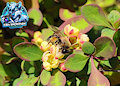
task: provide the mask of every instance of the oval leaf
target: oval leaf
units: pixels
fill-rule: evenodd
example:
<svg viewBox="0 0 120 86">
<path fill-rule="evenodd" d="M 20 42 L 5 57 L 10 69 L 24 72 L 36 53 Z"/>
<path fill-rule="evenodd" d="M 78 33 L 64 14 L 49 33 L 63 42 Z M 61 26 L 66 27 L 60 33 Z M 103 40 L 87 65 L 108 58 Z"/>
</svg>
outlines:
<svg viewBox="0 0 120 86">
<path fill-rule="evenodd" d="M 15 37 L 13 38 L 12 39 L 12 47 L 13 47 L 17 44 L 23 42 L 28 42 L 28 40 L 22 37 Z"/>
<path fill-rule="evenodd" d="M 70 10 L 62 8 L 60 8 L 59 11 L 59 17 L 64 21 L 65 21 L 71 18 L 76 16 L 75 12 L 71 12 Z"/>
<path fill-rule="evenodd" d="M 39 47 L 29 42 L 25 42 L 17 44 L 14 48 L 14 51 L 17 56 L 22 59 L 22 60 L 31 61 L 41 60 L 43 52 L 41 51 Z"/>
<path fill-rule="evenodd" d="M 39 77 L 30 77 L 28 78 L 18 78 L 14 81 L 13 86 L 34 86 L 37 81 Z"/>
<path fill-rule="evenodd" d="M 82 51 L 87 54 L 93 54 L 95 50 L 95 48 L 93 44 L 89 42 L 85 42 L 82 46 Z"/>
<path fill-rule="evenodd" d="M 69 24 L 74 27 L 78 29 L 80 29 L 78 30 L 82 33 L 86 33 L 90 30 L 91 30 L 93 26 L 87 23 L 83 17 L 84 16 L 78 16 L 74 17 L 65 21 L 62 25 L 60 25 L 59 29 L 62 30 L 63 30 L 65 26 Z"/>
<path fill-rule="evenodd" d="M 34 20 L 33 23 L 34 24 L 40 26 L 42 22 L 43 18 L 42 14 L 40 10 L 35 8 L 31 8 L 28 12 L 29 19 L 30 18 Z"/>
<path fill-rule="evenodd" d="M 85 17 L 88 22 L 94 25 L 104 26 L 112 28 L 112 26 L 110 25 L 105 17 L 105 16 L 101 8 L 97 5 L 93 4 L 88 4 L 90 5 L 86 5 L 81 8 L 81 12 L 84 17 Z"/>
<path fill-rule="evenodd" d="M 113 38 L 113 36 L 115 32 L 114 30 L 107 28 L 106 28 L 102 30 L 101 35 L 102 36 L 106 36 L 111 38 L 112 40 Z"/>
<path fill-rule="evenodd" d="M 120 13 L 118 11 L 114 10 L 113 11 L 112 10 L 108 16 L 108 18 L 111 23 L 116 30 L 118 27 L 118 25 L 114 23 L 119 19 L 120 19 Z"/>
<path fill-rule="evenodd" d="M 43 70 L 40 76 L 41 83 L 44 85 L 47 85 L 50 79 L 51 75 L 49 71 Z"/>
<path fill-rule="evenodd" d="M 90 76 L 88 82 L 88 86 L 110 86 L 110 84 L 107 78 L 98 71 L 94 64 L 93 58 L 91 58 L 91 65 L 92 67 Z"/>
<path fill-rule="evenodd" d="M 82 54 L 73 54 L 69 56 L 68 56 L 65 62 L 65 68 L 72 72 L 77 72 L 82 70 L 86 64 L 86 62 L 87 62 L 89 58 L 86 56 Z"/>
<path fill-rule="evenodd" d="M 66 78 L 64 74 L 58 70 L 56 70 L 52 73 L 54 74 L 52 75 L 49 82 L 47 86 L 65 86 L 66 82 Z"/>
<path fill-rule="evenodd" d="M 96 48 L 96 50 L 95 55 L 99 57 L 104 57 L 104 59 L 108 59 L 113 57 L 115 53 L 116 49 L 116 46 L 114 42 L 111 38 L 105 37 L 100 37 L 96 39 L 94 43 L 94 44 Z"/>
</svg>

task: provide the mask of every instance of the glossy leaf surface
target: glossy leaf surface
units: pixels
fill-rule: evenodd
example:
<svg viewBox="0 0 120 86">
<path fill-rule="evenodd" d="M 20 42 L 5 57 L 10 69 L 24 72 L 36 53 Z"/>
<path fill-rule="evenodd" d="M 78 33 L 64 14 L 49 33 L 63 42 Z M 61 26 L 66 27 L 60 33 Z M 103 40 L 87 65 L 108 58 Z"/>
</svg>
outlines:
<svg viewBox="0 0 120 86">
<path fill-rule="evenodd" d="M 85 5 L 81 8 L 81 12 L 82 14 L 88 22 L 94 25 L 105 26 L 111 28 L 112 28 L 110 24 L 108 22 L 101 8 L 97 5 L 93 4 L 88 4 L 90 5 Z"/>
<path fill-rule="evenodd" d="M 69 24 L 74 27 L 78 29 L 80 29 L 78 30 L 82 33 L 86 33 L 90 30 L 91 30 L 93 26 L 88 23 L 83 17 L 84 16 L 78 16 L 74 17 L 65 21 L 62 25 L 60 25 L 59 29 L 62 30 L 63 30 L 65 26 Z"/>
<path fill-rule="evenodd" d="M 29 42 L 23 42 L 25 43 L 21 43 L 17 44 L 14 48 L 14 51 L 17 56 L 23 60 L 30 61 L 32 61 L 41 60 L 43 52 L 42 54 L 42 52 L 39 47 Z"/>
<path fill-rule="evenodd" d="M 104 59 L 108 59 L 113 57 L 115 53 L 116 49 L 116 46 L 114 42 L 111 38 L 105 37 L 100 37 L 96 39 L 94 43 L 94 44 L 96 48 L 96 50 L 95 55 L 99 57 L 104 57 Z"/>
<path fill-rule="evenodd" d="M 66 78 L 64 74 L 58 70 L 55 70 L 53 73 L 47 86 L 65 86 L 66 80 Z"/>
<path fill-rule="evenodd" d="M 98 71 L 94 64 L 93 58 L 91 58 L 91 64 L 92 68 L 90 76 L 88 82 L 88 86 L 110 86 L 110 84 L 108 80 L 103 74 Z"/>
<path fill-rule="evenodd" d="M 41 73 L 40 78 L 41 82 L 43 85 L 47 85 L 51 77 L 51 75 L 49 71 L 43 70 Z"/>
<path fill-rule="evenodd" d="M 70 54 L 72 55 L 68 56 L 65 62 L 65 69 L 66 67 L 69 71 L 73 72 L 76 72 L 81 71 L 84 67 L 89 58 L 86 56 L 82 54 Z"/>
</svg>

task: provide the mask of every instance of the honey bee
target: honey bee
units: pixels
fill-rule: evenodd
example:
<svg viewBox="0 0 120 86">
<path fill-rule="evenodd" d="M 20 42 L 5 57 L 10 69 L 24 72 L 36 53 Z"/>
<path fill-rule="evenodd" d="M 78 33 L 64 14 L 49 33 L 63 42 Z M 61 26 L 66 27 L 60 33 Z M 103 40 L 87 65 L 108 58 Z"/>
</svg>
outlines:
<svg viewBox="0 0 120 86">
<path fill-rule="evenodd" d="M 56 27 L 51 26 L 51 28 L 50 29 L 54 32 L 53 35 L 49 36 L 47 40 L 49 42 L 47 43 L 52 43 L 53 45 L 60 46 L 60 49 L 61 53 L 66 54 L 70 54 L 68 53 L 72 52 L 71 44 L 67 37 L 61 32 L 63 31 L 61 31 Z"/>
</svg>

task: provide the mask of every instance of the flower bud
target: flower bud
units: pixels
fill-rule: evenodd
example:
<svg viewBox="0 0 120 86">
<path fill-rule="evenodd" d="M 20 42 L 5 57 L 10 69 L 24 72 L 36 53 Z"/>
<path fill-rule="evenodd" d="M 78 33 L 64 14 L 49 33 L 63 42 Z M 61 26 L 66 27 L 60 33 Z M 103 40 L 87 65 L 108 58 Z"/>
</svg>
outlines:
<svg viewBox="0 0 120 86">
<path fill-rule="evenodd" d="M 89 37 L 85 34 L 80 33 L 78 36 L 77 42 L 82 45 L 84 42 L 89 41 Z"/>
<path fill-rule="evenodd" d="M 41 44 L 40 49 L 44 51 L 44 52 L 48 50 L 49 50 L 52 45 L 53 44 L 46 42 L 48 41 L 43 41 Z"/>
<path fill-rule="evenodd" d="M 69 71 L 65 68 L 64 63 L 61 63 L 59 67 L 62 72 L 66 72 Z"/>
<path fill-rule="evenodd" d="M 64 34 L 66 34 L 68 36 L 77 36 L 79 34 L 79 30 L 76 28 L 69 25 L 71 24 L 69 24 L 65 26 L 64 30 Z"/>
<path fill-rule="evenodd" d="M 42 34 L 40 31 L 36 31 L 35 33 L 34 31 L 34 36 L 33 37 L 34 39 L 41 38 Z"/>
</svg>

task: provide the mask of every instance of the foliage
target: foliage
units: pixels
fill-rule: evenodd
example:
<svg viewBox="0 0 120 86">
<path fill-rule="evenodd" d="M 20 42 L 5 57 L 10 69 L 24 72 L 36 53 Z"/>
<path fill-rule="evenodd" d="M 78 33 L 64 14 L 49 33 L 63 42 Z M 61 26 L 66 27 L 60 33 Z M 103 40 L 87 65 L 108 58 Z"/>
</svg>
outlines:
<svg viewBox="0 0 120 86">
<path fill-rule="evenodd" d="M 120 77 L 119 73 L 120 67 L 120 25 L 120 12 L 119 14 L 120 8 L 119 3 L 115 3 L 120 0 L 103 0 L 105 1 L 97 0 L 2 0 L 0 3 L 0 15 L 5 7 L 6 2 L 17 2 L 21 1 L 25 8 L 27 9 L 29 17 L 30 18 L 27 26 L 19 29 L 17 27 L 16 29 L 2 28 L 2 24 L 0 30 L 0 86 L 41 86 L 45 85 L 50 86 L 111 86 L 109 85 L 115 86 L 120 84 Z M 69 47 L 70 53 L 64 54 L 61 47 L 62 44 L 55 44 L 51 42 L 54 32 L 60 33 L 64 36 L 59 40 L 65 40 L 64 44 L 67 44 L 67 47 Z"/>
</svg>

